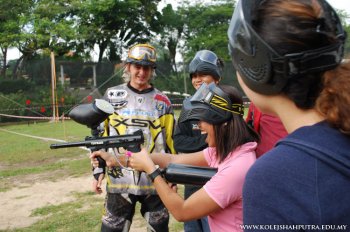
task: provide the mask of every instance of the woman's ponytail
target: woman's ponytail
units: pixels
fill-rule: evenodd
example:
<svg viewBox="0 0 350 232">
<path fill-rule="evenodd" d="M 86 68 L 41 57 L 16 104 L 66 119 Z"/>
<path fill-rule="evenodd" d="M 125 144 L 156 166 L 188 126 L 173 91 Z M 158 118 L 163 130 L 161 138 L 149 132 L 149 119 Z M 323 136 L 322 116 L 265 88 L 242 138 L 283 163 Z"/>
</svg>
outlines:
<svg viewBox="0 0 350 232">
<path fill-rule="evenodd" d="M 331 124 L 334 127 L 339 129 L 343 133 L 350 136 L 350 62 L 344 62 L 335 69 L 325 72 L 324 75 L 323 84 L 324 86 L 316 102 L 316 108 L 321 114 L 325 116 L 327 122 Z"/>
</svg>

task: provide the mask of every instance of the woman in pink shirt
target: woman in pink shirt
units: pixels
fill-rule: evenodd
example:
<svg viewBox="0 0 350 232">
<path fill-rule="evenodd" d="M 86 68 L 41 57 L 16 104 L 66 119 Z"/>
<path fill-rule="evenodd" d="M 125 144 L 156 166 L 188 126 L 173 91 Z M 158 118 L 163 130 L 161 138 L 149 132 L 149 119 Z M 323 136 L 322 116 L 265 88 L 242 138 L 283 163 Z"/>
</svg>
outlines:
<svg viewBox="0 0 350 232">
<path fill-rule="evenodd" d="M 207 133 L 206 141 L 209 147 L 200 152 L 185 155 L 157 154 L 150 154 L 144 149 L 138 153 L 133 153 L 127 162 L 129 166 L 137 170 L 146 172 L 154 183 L 156 189 L 165 206 L 178 221 L 185 221 L 197 219 L 208 215 L 209 225 L 212 232 L 223 232 L 242 231 L 241 226 L 243 222 L 242 217 L 242 188 L 247 171 L 256 160 L 255 151 L 259 137 L 246 123 L 243 117 L 243 104 L 241 94 L 233 86 L 217 86 L 213 83 L 202 85 L 193 96 L 184 102 L 184 114 L 180 115 L 179 121 L 184 121 L 196 119 L 200 121 L 199 125 L 203 133 Z M 217 173 L 199 190 L 185 200 L 168 185 L 161 175 L 159 167 L 166 167 L 170 163 L 175 163 L 219 168 Z M 94 165 L 99 165 L 95 157 L 100 156 L 106 160 L 108 166 L 114 166 L 118 165 L 115 158 L 107 153 L 100 151 L 92 153 L 91 159 Z"/>
</svg>

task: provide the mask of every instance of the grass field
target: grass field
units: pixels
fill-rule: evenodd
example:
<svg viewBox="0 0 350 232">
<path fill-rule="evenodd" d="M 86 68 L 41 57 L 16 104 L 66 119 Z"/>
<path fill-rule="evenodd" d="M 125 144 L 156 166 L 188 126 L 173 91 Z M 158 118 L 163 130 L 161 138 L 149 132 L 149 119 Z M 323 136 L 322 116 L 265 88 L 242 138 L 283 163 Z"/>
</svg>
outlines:
<svg viewBox="0 0 350 232">
<path fill-rule="evenodd" d="M 77 148 L 50 149 L 50 144 L 59 142 L 47 140 L 43 140 L 42 137 L 59 139 L 71 142 L 84 140 L 85 136 L 90 135 L 90 129 L 72 121 L 67 121 L 63 122 L 46 122 L 17 125 L 0 126 L 0 193 L 5 193 L 15 188 L 19 188 L 23 182 L 28 185 L 38 182 L 50 181 L 54 182 L 62 180 L 72 177 L 82 177 L 91 175 L 90 161 L 88 158 L 88 152 Z M 4 231 L 31 231 L 35 232 L 60 231 L 99 231 L 101 214 L 103 207 L 103 198 L 97 196 L 89 190 L 85 192 L 73 193 L 76 200 L 57 205 L 47 205 L 43 207 L 35 209 L 32 213 L 31 217 L 40 217 L 41 219 L 29 227 Z M 175 221 L 172 218 L 170 226 L 170 232 L 183 231 L 183 224 Z M 135 215 L 134 221 L 139 223 L 141 231 L 146 231 L 145 226 L 142 222 L 140 215 Z M 14 207 L 22 207 L 14 202 Z M 180 192 L 184 190 L 181 186 Z M 20 217 L 15 220 L 21 220 Z"/>
<path fill-rule="evenodd" d="M 88 128 L 76 123 L 72 121 L 64 121 L 66 122 L 48 123 L 35 123 L 7 126 L 0 127 L 0 139 L 2 142 L 0 149 L 1 168 L 0 173 L 0 177 L 13 177 L 22 175 L 39 173 L 44 172 L 62 170 L 69 175 L 73 175 L 86 174 L 86 165 L 89 165 L 89 161 L 86 156 L 82 156 L 82 150 L 78 148 L 69 148 L 50 150 L 50 144 L 59 142 L 44 140 L 39 138 L 24 136 L 27 135 L 47 138 L 62 139 L 60 140 L 73 141 L 84 140 L 85 136 L 90 133 Z M 1 186 L 0 191 L 4 190 L 11 186 Z"/>
</svg>

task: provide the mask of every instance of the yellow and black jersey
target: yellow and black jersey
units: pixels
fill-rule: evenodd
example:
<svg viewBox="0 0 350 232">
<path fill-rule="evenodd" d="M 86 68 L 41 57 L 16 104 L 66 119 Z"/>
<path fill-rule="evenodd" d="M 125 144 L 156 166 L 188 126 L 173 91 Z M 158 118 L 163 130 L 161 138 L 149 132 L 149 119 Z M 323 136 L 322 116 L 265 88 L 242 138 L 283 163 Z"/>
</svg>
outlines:
<svg viewBox="0 0 350 232">
<path fill-rule="evenodd" d="M 130 134 L 137 130 L 142 130 L 145 140 L 143 147 L 148 148 L 149 152 L 171 153 L 175 154 L 173 139 L 173 135 L 175 124 L 175 119 L 171 103 L 167 96 L 155 88 L 151 88 L 141 92 L 134 89 L 129 85 L 124 84 L 107 89 L 104 98 L 114 106 L 115 112 L 105 121 L 105 131 L 104 135 L 107 136 Z M 108 169 L 107 182 L 107 191 L 117 193 L 124 193 L 126 192 L 137 195 L 156 194 L 155 189 L 145 173 L 139 173 L 120 168 Z M 120 154 L 124 152 L 121 148 L 115 151 Z"/>
</svg>

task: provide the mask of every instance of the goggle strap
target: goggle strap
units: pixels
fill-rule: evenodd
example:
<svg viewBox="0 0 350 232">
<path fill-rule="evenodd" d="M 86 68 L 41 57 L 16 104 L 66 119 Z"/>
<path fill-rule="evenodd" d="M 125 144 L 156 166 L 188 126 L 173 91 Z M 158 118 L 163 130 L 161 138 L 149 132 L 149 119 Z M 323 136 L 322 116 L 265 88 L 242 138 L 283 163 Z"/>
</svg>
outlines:
<svg viewBox="0 0 350 232">
<path fill-rule="evenodd" d="M 210 104 L 216 107 L 229 112 L 243 116 L 244 114 L 244 106 L 241 104 L 232 104 L 231 107 L 233 109 L 230 109 L 226 106 L 228 106 L 227 101 L 223 98 L 217 95 L 214 95 L 210 101 Z M 215 98 L 219 99 L 219 101 L 216 101 Z"/>
<path fill-rule="evenodd" d="M 241 104 L 232 104 L 232 109 L 234 109 L 230 112 L 243 116 L 244 114 L 244 106 Z"/>
<path fill-rule="evenodd" d="M 344 43 L 337 43 L 325 47 L 300 53 L 289 54 L 276 58 L 272 58 L 271 62 L 274 66 L 276 72 L 283 73 L 287 76 L 291 77 L 301 75 L 307 73 L 314 72 L 321 72 L 329 69 L 336 66 L 341 62 L 343 55 Z"/>
</svg>

